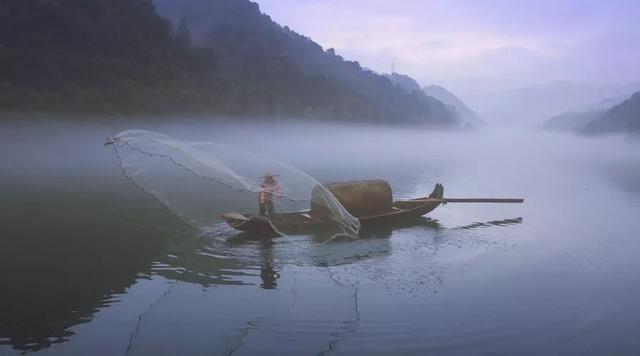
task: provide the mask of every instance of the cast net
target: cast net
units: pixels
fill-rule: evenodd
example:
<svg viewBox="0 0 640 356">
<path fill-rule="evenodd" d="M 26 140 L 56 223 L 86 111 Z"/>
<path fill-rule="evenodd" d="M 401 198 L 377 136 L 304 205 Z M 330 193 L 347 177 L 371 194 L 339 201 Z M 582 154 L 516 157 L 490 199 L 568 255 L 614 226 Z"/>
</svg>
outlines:
<svg viewBox="0 0 640 356">
<path fill-rule="evenodd" d="M 324 186 L 307 174 L 295 168 L 262 154 L 246 151 L 231 145 L 213 142 L 191 142 L 178 140 L 163 134 L 141 130 L 128 130 L 109 138 L 108 143 L 113 145 L 124 173 L 146 192 L 156 198 L 175 214 L 187 223 L 204 231 L 215 231 L 224 220 L 222 216 L 238 218 L 237 223 L 247 219 L 254 223 L 268 223 L 274 231 L 282 235 L 305 233 L 321 233 L 325 236 L 334 237 L 339 236 L 356 237 L 360 226 L 358 219 L 352 216 Z"/>
</svg>

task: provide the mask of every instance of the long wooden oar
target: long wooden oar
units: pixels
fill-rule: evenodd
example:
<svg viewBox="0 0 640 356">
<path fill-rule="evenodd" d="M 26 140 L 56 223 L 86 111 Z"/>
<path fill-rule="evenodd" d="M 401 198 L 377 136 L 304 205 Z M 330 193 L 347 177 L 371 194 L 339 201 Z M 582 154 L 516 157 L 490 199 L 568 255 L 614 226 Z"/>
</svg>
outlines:
<svg viewBox="0 0 640 356">
<path fill-rule="evenodd" d="M 413 200 L 410 201 L 425 202 L 437 202 L 446 204 L 447 203 L 523 203 L 525 199 L 512 199 L 490 198 L 479 198 L 461 199 L 441 198 L 443 199 L 431 198 L 422 198 Z"/>
</svg>

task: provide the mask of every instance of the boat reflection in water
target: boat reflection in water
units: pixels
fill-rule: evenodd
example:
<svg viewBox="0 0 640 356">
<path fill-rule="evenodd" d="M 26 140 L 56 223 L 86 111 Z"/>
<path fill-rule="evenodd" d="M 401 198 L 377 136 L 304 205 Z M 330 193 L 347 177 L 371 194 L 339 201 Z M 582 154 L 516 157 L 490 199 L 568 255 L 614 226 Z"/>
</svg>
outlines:
<svg viewBox="0 0 640 356">
<path fill-rule="evenodd" d="M 467 225 L 454 228 L 456 230 L 465 230 L 478 228 L 482 228 L 500 226 L 505 226 L 521 224 L 523 223 L 523 217 L 517 217 L 519 218 L 514 218 L 484 222 L 477 222 Z"/>
<path fill-rule="evenodd" d="M 273 241 L 268 239 L 266 240 L 260 240 L 258 248 L 259 248 L 260 262 L 260 276 L 262 280 L 262 284 L 260 286 L 264 289 L 273 289 L 277 288 L 277 281 L 280 276 L 278 272 L 274 268 L 274 256 Z"/>
</svg>

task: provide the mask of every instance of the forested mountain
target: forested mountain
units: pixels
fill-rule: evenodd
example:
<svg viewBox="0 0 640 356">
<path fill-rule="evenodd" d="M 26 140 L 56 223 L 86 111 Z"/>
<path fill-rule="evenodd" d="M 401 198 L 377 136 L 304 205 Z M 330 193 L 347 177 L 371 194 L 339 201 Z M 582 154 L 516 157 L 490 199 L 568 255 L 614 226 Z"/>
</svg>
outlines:
<svg viewBox="0 0 640 356">
<path fill-rule="evenodd" d="M 260 11 L 257 5 L 247 0 L 214 0 L 158 1 L 157 5 L 173 22 L 157 13 L 153 0 L 3 0 L 0 4 L 0 112 L 7 114 L 70 114 L 93 115 L 133 114 L 144 115 L 187 113 L 200 113 L 213 116 L 270 118 L 285 117 L 424 124 L 438 126 L 456 125 L 456 114 L 435 99 L 406 92 L 396 87 L 386 78 L 363 68 L 356 62 L 346 61 L 332 50 L 325 51 L 311 40 L 275 23 Z"/>
<path fill-rule="evenodd" d="M 484 122 L 477 113 L 470 108 L 461 100 L 455 95 L 443 87 L 435 85 L 424 86 L 423 90 L 427 95 L 431 96 L 448 105 L 455 107 L 459 115 L 459 118 L 464 122 L 474 126 L 482 126 L 486 124 Z"/>
<path fill-rule="evenodd" d="M 583 132 L 590 134 L 619 133 L 640 133 L 640 92 L 635 92 L 630 98 L 615 106 L 594 120 L 590 122 L 584 127 Z"/>
<path fill-rule="evenodd" d="M 143 114 L 208 109 L 212 107 L 209 99 L 215 90 L 216 59 L 211 50 L 192 47 L 184 34 L 174 38 L 169 22 L 156 14 L 153 4 L 147 0 L 2 0 L 0 4 L 0 109 L 4 112 L 33 113 L 69 113 L 92 114 L 137 113 Z"/>
<path fill-rule="evenodd" d="M 300 116 L 349 120 L 364 120 L 380 122 L 416 122 L 426 124 L 450 126 L 456 124 L 456 114 L 436 99 L 408 92 L 396 87 L 386 78 L 362 67 L 357 62 L 345 60 L 331 49 L 325 50 L 310 39 L 276 23 L 260 11 L 258 5 L 247 0 L 155 0 L 158 11 L 176 24 L 184 18 L 189 24 L 196 44 L 212 48 L 218 56 L 219 75 L 228 86 L 225 111 L 247 115 Z"/>
</svg>

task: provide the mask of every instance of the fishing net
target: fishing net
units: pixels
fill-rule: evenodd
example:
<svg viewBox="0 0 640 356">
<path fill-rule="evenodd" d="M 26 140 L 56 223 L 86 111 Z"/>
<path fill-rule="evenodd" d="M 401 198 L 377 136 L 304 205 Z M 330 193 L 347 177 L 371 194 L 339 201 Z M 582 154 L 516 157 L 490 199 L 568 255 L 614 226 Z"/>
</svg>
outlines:
<svg viewBox="0 0 640 356">
<path fill-rule="evenodd" d="M 324 186 L 302 171 L 264 155 L 243 150 L 231 145 L 212 142 L 191 142 L 174 139 L 164 134 L 141 130 L 128 130 L 109 138 L 107 143 L 113 145 L 124 173 L 145 191 L 156 198 L 183 220 L 193 226 L 205 231 L 220 228 L 223 214 L 231 215 L 261 223 L 267 222 L 279 235 L 289 235 L 307 230 L 322 231 L 323 235 L 332 237 L 339 236 L 356 237 L 360 226 L 358 219 L 354 218 Z"/>
</svg>

